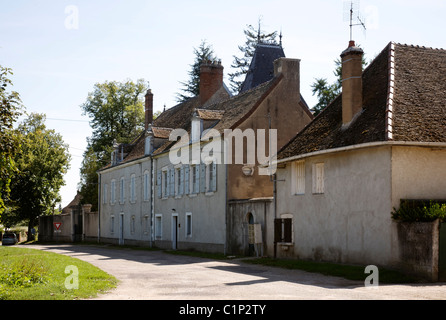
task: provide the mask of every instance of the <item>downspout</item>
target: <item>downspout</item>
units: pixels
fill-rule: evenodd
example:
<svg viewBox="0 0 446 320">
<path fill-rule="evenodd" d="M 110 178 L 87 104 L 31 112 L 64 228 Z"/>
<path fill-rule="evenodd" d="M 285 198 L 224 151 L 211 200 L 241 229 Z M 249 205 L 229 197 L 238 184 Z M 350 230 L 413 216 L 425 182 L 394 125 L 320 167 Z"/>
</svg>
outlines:
<svg viewBox="0 0 446 320">
<path fill-rule="evenodd" d="M 150 239 L 150 247 L 153 247 L 154 243 L 154 215 L 155 187 L 156 177 L 155 173 L 156 169 L 155 162 L 156 161 L 153 157 L 149 157 L 151 158 L 151 176 L 152 180 L 151 185 L 151 189 L 150 210 L 150 234 L 151 232 Z"/>
</svg>

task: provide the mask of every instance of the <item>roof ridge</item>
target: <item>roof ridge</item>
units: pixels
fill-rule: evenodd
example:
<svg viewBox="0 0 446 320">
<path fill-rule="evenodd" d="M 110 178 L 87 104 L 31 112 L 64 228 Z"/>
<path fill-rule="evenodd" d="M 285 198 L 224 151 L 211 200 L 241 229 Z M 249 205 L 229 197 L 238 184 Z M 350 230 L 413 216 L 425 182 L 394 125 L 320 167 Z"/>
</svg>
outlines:
<svg viewBox="0 0 446 320">
<path fill-rule="evenodd" d="M 446 51 L 446 49 L 442 48 L 437 48 L 424 46 L 409 44 L 404 44 L 392 41 L 391 43 L 393 43 L 395 45 L 406 47 L 415 48 L 424 49 L 435 50 L 442 51 Z"/>
</svg>

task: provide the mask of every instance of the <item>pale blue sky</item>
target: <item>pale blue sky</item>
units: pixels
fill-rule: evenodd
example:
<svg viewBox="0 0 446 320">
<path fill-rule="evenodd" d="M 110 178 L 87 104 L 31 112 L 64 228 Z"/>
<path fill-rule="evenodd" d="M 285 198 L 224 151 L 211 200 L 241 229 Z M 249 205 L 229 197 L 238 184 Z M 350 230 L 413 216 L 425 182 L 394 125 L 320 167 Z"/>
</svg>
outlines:
<svg viewBox="0 0 446 320">
<path fill-rule="evenodd" d="M 261 0 L 249 1 L 240 0 L 210 1 L 89 0 L 0 0 L 0 65 L 12 68 L 14 89 L 20 93 L 28 112 L 43 112 L 51 119 L 83 120 L 85 122 L 48 120 L 47 125 L 63 135 L 72 155 L 71 168 L 65 179 L 67 184 L 62 190 L 62 205 L 69 203 L 76 193 L 82 153 L 86 146 L 86 138 L 92 134 L 86 117 L 82 116 L 80 107 L 96 82 L 142 78 L 149 81 L 153 92 L 155 111 L 175 105 L 175 93 L 181 89 L 180 81 L 185 81 L 194 58 L 193 49 L 204 39 L 212 46 L 225 68 L 225 77 L 230 70 L 234 55 L 240 55 L 237 47 L 245 41 L 243 31 L 248 24 L 256 25 L 260 16 L 263 29 L 270 31 L 282 29 L 284 50 L 287 57 L 301 59 L 301 93 L 311 108 L 316 102 L 310 86 L 316 76 L 333 79 L 334 62 L 349 42 L 349 22 L 344 20 L 344 0 L 332 0 L 290 1 L 284 0 L 265 1 Z M 375 57 L 390 41 L 446 49 L 446 0 L 392 0 L 370 1 L 362 0 L 359 7 L 367 28 L 365 34 L 359 26 L 354 28 L 353 37 L 365 51 L 367 60 Z M 74 8 L 79 12 L 76 21 L 75 14 Z"/>
</svg>

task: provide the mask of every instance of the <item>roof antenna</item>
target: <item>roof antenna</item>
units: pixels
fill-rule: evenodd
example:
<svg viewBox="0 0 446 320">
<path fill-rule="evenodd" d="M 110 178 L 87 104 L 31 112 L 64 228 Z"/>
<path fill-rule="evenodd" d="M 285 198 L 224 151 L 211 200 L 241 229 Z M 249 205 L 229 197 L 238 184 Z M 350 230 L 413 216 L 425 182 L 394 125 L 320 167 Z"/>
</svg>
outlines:
<svg viewBox="0 0 446 320">
<path fill-rule="evenodd" d="M 281 27 L 279 38 L 279 45 L 282 46 L 282 37 L 283 37 L 282 33 L 282 29 Z"/>
<path fill-rule="evenodd" d="M 350 41 L 354 40 L 353 39 L 352 32 L 353 26 L 358 26 L 358 25 L 362 26 L 364 31 L 366 30 L 366 27 L 360 15 L 359 10 L 359 0 L 353 1 L 353 0 L 349 2 L 344 2 L 344 21 L 349 19 L 350 35 Z M 356 16 L 357 22 L 358 23 L 353 23 L 354 16 Z M 348 16 L 347 14 L 348 11 Z"/>
</svg>

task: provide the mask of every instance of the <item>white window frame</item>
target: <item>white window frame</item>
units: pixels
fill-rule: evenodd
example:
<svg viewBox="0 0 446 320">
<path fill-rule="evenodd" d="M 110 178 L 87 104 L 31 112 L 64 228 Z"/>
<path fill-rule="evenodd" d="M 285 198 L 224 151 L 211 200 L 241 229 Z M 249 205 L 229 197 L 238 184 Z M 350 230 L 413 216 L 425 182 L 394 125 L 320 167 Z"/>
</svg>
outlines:
<svg viewBox="0 0 446 320">
<path fill-rule="evenodd" d="M 323 162 L 321 162 L 313 164 L 313 194 L 324 194 L 325 192 L 325 167 Z"/>
<path fill-rule="evenodd" d="M 186 212 L 185 217 L 185 234 L 186 238 L 191 238 L 192 236 L 192 213 L 190 212 Z M 190 232 L 187 231 L 191 230 L 190 231 Z"/>
<path fill-rule="evenodd" d="M 304 195 L 305 193 L 305 161 L 303 160 L 299 160 L 301 161 L 296 161 L 291 164 L 291 194 L 294 195 Z"/>
<path fill-rule="evenodd" d="M 206 169 L 205 170 L 206 177 L 205 178 L 205 194 L 208 195 L 213 195 L 216 190 L 216 175 L 217 171 L 216 160 L 212 158 L 208 158 L 205 162 Z"/>
</svg>

